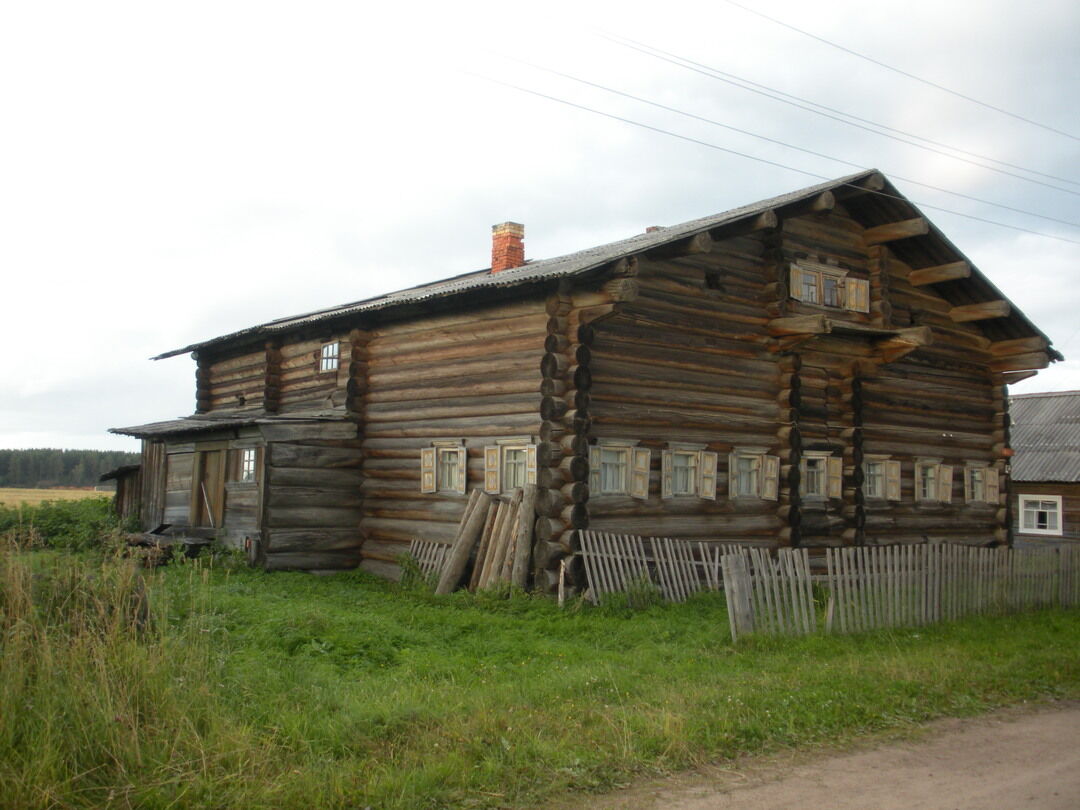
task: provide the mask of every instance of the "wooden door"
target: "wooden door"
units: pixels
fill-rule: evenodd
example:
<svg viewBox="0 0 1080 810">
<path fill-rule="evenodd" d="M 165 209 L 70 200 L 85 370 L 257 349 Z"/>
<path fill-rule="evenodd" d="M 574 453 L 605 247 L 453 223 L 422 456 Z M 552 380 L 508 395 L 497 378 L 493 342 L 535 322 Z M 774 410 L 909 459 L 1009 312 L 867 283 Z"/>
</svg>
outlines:
<svg viewBox="0 0 1080 810">
<path fill-rule="evenodd" d="M 220 528 L 222 524 L 224 501 L 227 451 L 223 449 L 199 451 L 194 480 L 193 503 L 193 525 L 198 527 Z"/>
</svg>

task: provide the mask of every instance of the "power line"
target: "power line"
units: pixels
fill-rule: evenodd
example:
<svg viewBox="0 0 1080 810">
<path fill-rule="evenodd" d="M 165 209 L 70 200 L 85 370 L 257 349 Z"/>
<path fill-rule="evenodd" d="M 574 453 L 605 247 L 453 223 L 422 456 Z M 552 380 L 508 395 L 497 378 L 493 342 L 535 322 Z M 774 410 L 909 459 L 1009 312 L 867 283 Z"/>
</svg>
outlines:
<svg viewBox="0 0 1080 810">
<path fill-rule="evenodd" d="M 1080 186 L 1080 181 L 1073 180 L 1056 175 L 1043 172 L 1024 166 L 968 150 L 849 113 L 839 109 L 788 93 L 778 89 L 714 68 L 699 64 L 662 50 L 622 37 L 604 34 L 598 34 L 602 37 L 617 44 L 629 47 L 627 43 L 645 48 L 703 68 L 731 79 L 778 95 L 788 99 L 809 104 L 815 107 L 867 125 L 908 137 L 964 155 L 1022 171 L 1044 178 Z M 646 51 L 641 51 L 649 55 L 655 55 Z"/>
<path fill-rule="evenodd" d="M 785 22 L 732 0 L 723 0 L 728 4 L 820 42 L 876 65 L 972 103 L 1034 126 L 1080 142 L 1080 137 L 978 99 L 896 67 Z"/>
<path fill-rule="evenodd" d="M 759 157 L 657 127 L 583 105 L 475 72 L 466 71 L 467 74 L 514 90 L 539 97 L 581 110 L 664 135 L 757 162 L 791 171 L 820 180 L 828 181 L 834 178 L 764 158 Z M 910 200 L 880 191 L 861 190 L 869 193 L 972 220 L 1059 241 L 1080 245 L 1080 240 L 1046 233 L 981 217 L 926 203 Z"/>
<path fill-rule="evenodd" d="M 771 143 L 858 169 L 864 168 L 864 165 L 796 145 L 724 123 L 587 80 L 513 56 L 503 55 L 503 58 L 591 87 L 699 121 Z M 1024 209 L 1006 205 L 901 176 L 891 171 L 887 173 L 893 178 L 925 188 L 1001 209 L 1034 217 L 1059 224 L 1080 228 L 1080 223 L 1059 219 Z"/>
<path fill-rule="evenodd" d="M 800 101 L 792 101 L 779 96 L 787 94 L 711 67 L 633 40 L 602 34 L 604 38 L 614 43 L 652 57 L 748 91 L 847 125 L 921 149 L 1007 176 L 1080 197 L 1080 192 L 1028 177 L 961 157 L 878 130 L 806 105 L 822 106 L 795 96 L 790 97 Z M 839 114 L 853 119 L 845 113 Z M 1062 180 L 1071 183 L 1075 181 Z M 882 126 L 875 123 L 875 127 Z"/>
</svg>

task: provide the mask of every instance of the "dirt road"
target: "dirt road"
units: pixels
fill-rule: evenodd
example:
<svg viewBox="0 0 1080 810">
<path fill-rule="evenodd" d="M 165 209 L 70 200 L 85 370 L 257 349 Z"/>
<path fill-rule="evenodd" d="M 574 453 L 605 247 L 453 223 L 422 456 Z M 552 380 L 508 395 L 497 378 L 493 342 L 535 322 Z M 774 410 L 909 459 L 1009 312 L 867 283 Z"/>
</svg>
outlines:
<svg viewBox="0 0 1080 810">
<path fill-rule="evenodd" d="M 916 738 L 838 753 L 794 754 L 755 758 L 637 786 L 602 797 L 577 800 L 592 810 L 799 810 L 824 807 L 830 810 L 916 808 L 935 810 L 967 810 L 1027 808 L 1042 810 L 1077 810 L 1080 806 L 1080 703 L 1061 703 L 1023 711 L 1009 710 L 977 719 L 938 721 Z"/>
</svg>

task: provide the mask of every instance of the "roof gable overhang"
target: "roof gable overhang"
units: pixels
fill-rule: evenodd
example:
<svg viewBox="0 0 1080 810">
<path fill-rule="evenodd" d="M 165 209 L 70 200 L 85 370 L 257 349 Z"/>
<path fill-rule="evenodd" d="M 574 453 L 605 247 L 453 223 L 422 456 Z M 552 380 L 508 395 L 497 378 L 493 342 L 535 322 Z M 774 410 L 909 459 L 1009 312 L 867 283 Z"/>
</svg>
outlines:
<svg viewBox="0 0 1080 810">
<path fill-rule="evenodd" d="M 1012 365 L 1037 369 L 1062 358 L 1045 335 L 990 282 L 915 205 L 906 199 L 879 171 L 869 170 L 700 219 L 654 230 L 612 243 L 494 273 L 486 269 L 369 299 L 276 320 L 156 355 L 155 360 L 192 352 L 224 351 L 297 332 L 390 319 L 401 319 L 464 305 L 474 306 L 509 297 L 538 294 L 570 278 L 581 284 L 621 273 L 628 261 L 640 255 L 651 258 L 707 252 L 713 242 L 776 226 L 784 217 L 815 211 L 829 211 L 840 201 L 854 220 L 867 229 L 864 237 L 869 244 L 887 244 L 897 257 L 913 268 L 912 282 L 930 286 L 954 307 L 950 314 L 959 322 L 974 321 L 992 344 L 1028 340 L 1034 348 Z M 1001 371 L 1019 371 L 1003 364 Z"/>
</svg>

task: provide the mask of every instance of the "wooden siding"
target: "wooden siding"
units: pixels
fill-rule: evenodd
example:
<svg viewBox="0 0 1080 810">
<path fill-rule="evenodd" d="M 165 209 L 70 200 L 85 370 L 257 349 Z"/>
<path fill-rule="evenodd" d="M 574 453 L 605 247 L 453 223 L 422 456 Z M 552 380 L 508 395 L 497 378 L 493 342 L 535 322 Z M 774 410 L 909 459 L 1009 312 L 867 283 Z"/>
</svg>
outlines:
<svg viewBox="0 0 1080 810">
<path fill-rule="evenodd" d="M 146 531 L 152 530 L 163 522 L 165 505 L 166 465 L 165 442 L 159 441 L 143 440 L 141 462 L 140 527 Z"/>
<path fill-rule="evenodd" d="M 195 454 L 193 446 L 186 445 L 192 449 L 181 452 L 171 447 L 167 451 L 164 508 L 162 521 L 175 527 L 185 527 L 190 525 L 191 501 L 193 481 Z"/>
<path fill-rule="evenodd" d="M 407 551 L 412 538 L 450 542 L 463 512 L 467 497 L 453 493 L 420 493 L 420 450 L 439 440 L 462 440 L 466 448 L 468 489 L 483 487 L 483 447 L 504 438 L 534 436 L 539 432 L 540 368 L 547 318 L 542 298 L 385 325 L 369 332 L 365 350 L 367 377 L 357 401 L 363 415 L 363 503 L 361 527 L 364 538 L 363 567 L 387 575 L 396 575 L 396 559 Z"/>
<path fill-rule="evenodd" d="M 205 411 L 234 410 L 241 408 L 258 408 L 263 406 L 266 374 L 266 352 L 261 348 L 221 359 L 214 359 L 200 365 L 200 372 L 205 369 L 205 400 L 208 404 Z"/>
<path fill-rule="evenodd" d="M 347 381 L 351 346 L 347 335 L 335 335 L 322 338 L 315 338 L 283 343 L 280 348 L 279 382 L 280 386 L 280 402 L 279 409 L 281 413 L 316 408 L 344 408 L 345 385 Z M 323 345 L 332 342 L 339 342 L 338 368 L 332 371 L 320 372 L 320 355 Z"/>
<path fill-rule="evenodd" d="M 601 531 L 776 545 L 782 526 L 776 500 L 729 497 L 727 454 L 737 447 L 761 447 L 776 452 L 780 381 L 776 359 L 766 348 L 764 295 L 775 275 L 761 237 L 744 237 L 719 243 L 710 254 L 660 261 L 642 261 L 638 274 L 638 296 L 609 318 L 597 321 L 589 368 L 592 380 L 590 413 L 593 439 L 627 439 L 652 449 L 648 499 L 591 494 L 588 501 L 589 528 Z M 693 443 L 720 455 L 716 500 L 685 496 L 661 499 L 661 454 L 670 442 Z"/>
</svg>

